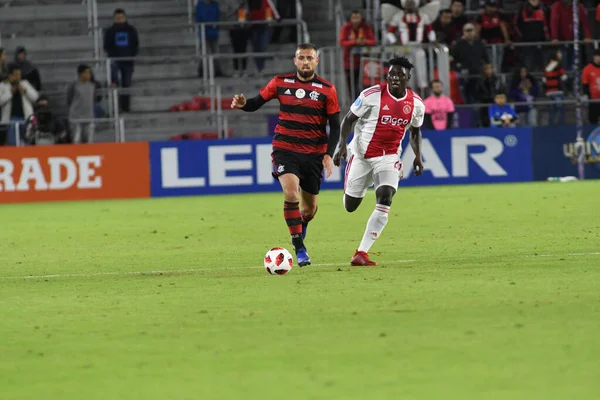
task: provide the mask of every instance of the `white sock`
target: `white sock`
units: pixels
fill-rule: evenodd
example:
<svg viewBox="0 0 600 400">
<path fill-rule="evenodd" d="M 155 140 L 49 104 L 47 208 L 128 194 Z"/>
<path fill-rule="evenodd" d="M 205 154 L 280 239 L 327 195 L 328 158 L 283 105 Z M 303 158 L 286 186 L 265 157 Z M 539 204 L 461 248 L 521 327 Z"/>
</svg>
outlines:
<svg viewBox="0 0 600 400">
<path fill-rule="evenodd" d="M 368 221 L 366 229 L 362 240 L 358 249 L 360 251 L 368 252 L 370 248 L 374 242 L 380 235 L 386 225 L 388 221 L 388 214 L 391 206 L 380 205 L 382 204 L 377 204 L 375 208 Z"/>
</svg>

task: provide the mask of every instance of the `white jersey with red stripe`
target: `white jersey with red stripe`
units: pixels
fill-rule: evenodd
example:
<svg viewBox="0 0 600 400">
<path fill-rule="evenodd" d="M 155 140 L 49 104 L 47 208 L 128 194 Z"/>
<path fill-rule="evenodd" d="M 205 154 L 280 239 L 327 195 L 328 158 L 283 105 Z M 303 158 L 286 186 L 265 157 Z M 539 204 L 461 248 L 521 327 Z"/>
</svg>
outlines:
<svg viewBox="0 0 600 400">
<path fill-rule="evenodd" d="M 367 159 L 392 154 L 400 154 L 402 149 L 401 144 L 406 132 L 409 127 L 420 127 L 423 123 L 425 112 L 425 107 L 421 98 L 411 90 L 407 88 L 404 98 L 395 98 L 389 91 L 387 83 L 366 88 L 359 96 L 350 108 L 351 112 L 359 117 L 354 129 L 354 137 L 350 144 L 350 151 L 355 156 Z"/>
</svg>

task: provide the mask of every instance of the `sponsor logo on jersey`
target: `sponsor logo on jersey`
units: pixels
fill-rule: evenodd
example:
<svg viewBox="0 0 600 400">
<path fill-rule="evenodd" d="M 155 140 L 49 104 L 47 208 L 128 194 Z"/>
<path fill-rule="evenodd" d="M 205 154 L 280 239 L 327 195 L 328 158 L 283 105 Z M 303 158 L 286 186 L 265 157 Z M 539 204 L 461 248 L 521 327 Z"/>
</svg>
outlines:
<svg viewBox="0 0 600 400">
<path fill-rule="evenodd" d="M 360 106 L 362 103 L 362 99 L 359 97 L 358 97 L 353 104 L 356 107 L 360 107 Z"/>
<path fill-rule="evenodd" d="M 312 99 L 310 100 L 317 101 L 319 98 L 319 92 L 313 91 L 311 93 L 310 91 L 309 97 Z"/>
<path fill-rule="evenodd" d="M 300 99 L 304 98 L 306 94 L 305 90 L 301 89 L 297 89 L 299 90 L 296 90 L 295 95 L 298 99 Z"/>
<path fill-rule="evenodd" d="M 286 83 L 295 83 L 295 80 L 293 79 L 285 78 L 284 81 Z"/>
<path fill-rule="evenodd" d="M 386 105 L 381 109 L 384 111 L 389 111 L 389 109 L 388 105 Z"/>
<path fill-rule="evenodd" d="M 400 118 L 397 118 L 389 115 L 385 115 L 381 117 L 381 124 L 384 125 L 401 126 L 405 126 L 411 121 Z"/>
<path fill-rule="evenodd" d="M 322 88 L 323 88 L 323 85 L 318 83 L 313 82 L 312 85 L 313 87 Z"/>
<path fill-rule="evenodd" d="M 411 112 L 411 106 L 409 105 L 405 105 L 403 108 L 403 112 L 406 114 L 410 114 Z"/>
<path fill-rule="evenodd" d="M 284 93 L 284 94 L 289 95 L 291 95 L 291 92 L 288 88 Z"/>
</svg>

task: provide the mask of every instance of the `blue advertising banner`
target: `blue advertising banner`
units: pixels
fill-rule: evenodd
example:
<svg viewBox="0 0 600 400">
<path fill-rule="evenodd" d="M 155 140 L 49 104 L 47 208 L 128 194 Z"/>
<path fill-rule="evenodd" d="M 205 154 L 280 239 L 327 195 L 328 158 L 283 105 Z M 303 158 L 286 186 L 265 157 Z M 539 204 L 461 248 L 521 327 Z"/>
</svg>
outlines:
<svg viewBox="0 0 600 400">
<path fill-rule="evenodd" d="M 151 182 L 151 197 L 215 194 L 242 193 L 272 191 L 280 191 L 280 185 L 271 175 L 273 170 L 271 158 L 271 137 L 222 140 L 155 142 L 150 143 Z M 323 183 L 323 189 L 343 188 L 343 169 L 335 168 L 332 176 Z"/>
<path fill-rule="evenodd" d="M 533 128 L 533 160 L 534 180 L 544 180 L 549 177 L 578 176 L 578 167 L 577 162 L 578 148 L 576 130 L 575 126 L 561 126 L 555 127 Z M 578 145 L 584 147 L 585 179 L 600 179 L 600 126 L 594 125 L 588 125 L 583 128 L 584 142 Z"/>
<path fill-rule="evenodd" d="M 271 151 L 271 137 L 223 140 L 156 142 L 150 143 L 151 181 L 151 193 L 152 197 L 278 191 L 281 187 L 272 176 Z M 531 156 L 531 129 L 470 129 L 439 132 L 434 131 L 424 132 L 422 151 L 424 163 L 424 175 L 416 177 L 412 174 L 413 151 L 405 137 L 402 159 L 405 171 L 401 186 L 532 181 Z M 333 175 L 323 183 L 323 189 L 343 189 L 343 167 L 334 169 Z"/>
<path fill-rule="evenodd" d="M 531 161 L 532 143 L 531 130 L 527 128 L 491 128 L 489 129 L 462 129 L 442 131 L 423 131 L 422 154 L 424 169 L 424 174 L 418 177 L 413 176 L 412 165 L 415 157 L 406 137 L 403 143 L 403 152 L 402 157 L 404 177 L 400 185 L 416 186 L 450 184 L 494 183 L 499 182 L 524 182 L 532 180 L 532 168 Z"/>
</svg>

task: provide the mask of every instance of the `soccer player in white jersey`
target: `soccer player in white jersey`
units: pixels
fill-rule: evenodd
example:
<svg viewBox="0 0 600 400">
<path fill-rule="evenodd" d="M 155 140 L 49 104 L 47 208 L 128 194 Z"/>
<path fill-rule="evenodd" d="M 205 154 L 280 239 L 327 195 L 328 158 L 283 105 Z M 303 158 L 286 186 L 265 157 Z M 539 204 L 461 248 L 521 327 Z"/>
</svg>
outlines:
<svg viewBox="0 0 600 400">
<path fill-rule="evenodd" d="M 378 265 L 370 259 L 368 253 L 375 240 L 380 236 L 387 223 L 389 211 L 401 177 L 402 164 L 400 157 L 402 139 L 408 129 L 410 133 L 410 143 L 415 155 L 413 166 L 415 175 L 421 175 L 423 170 L 421 155 L 421 128 L 425 113 L 425 107 L 420 97 L 407 87 L 413 66 L 405 57 L 391 59 L 386 83 L 368 88 L 362 92 L 353 104 L 341 123 L 341 136 L 337 152 L 334 157 L 334 164 L 339 166 L 342 158 L 348 161 L 345 173 L 344 198 L 344 207 L 349 212 L 356 211 L 370 186 L 374 185 L 376 196 L 376 206 L 368 221 L 361 243 L 351 260 L 351 266 L 373 266 Z M 353 123 L 357 122 L 354 131 L 354 137 L 349 146 L 346 145 Z"/>
</svg>

